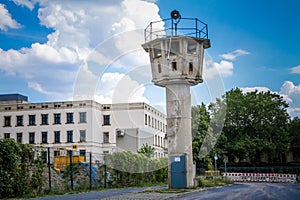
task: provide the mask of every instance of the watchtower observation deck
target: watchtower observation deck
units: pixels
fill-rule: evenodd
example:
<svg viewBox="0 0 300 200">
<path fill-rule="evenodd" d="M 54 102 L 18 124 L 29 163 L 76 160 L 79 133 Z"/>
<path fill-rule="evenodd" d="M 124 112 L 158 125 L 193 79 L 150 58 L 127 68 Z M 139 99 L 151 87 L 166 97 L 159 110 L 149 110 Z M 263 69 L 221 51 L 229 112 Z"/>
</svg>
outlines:
<svg viewBox="0 0 300 200">
<path fill-rule="evenodd" d="M 171 18 L 165 19 L 159 21 L 151 22 L 146 28 L 144 34 L 146 43 L 141 46 L 149 53 L 150 58 L 153 82 L 155 84 L 163 87 L 170 84 L 182 83 L 190 85 L 194 85 L 203 82 L 202 76 L 203 66 L 204 49 L 209 48 L 210 46 L 210 41 L 208 38 L 208 29 L 206 24 L 197 18 L 181 18 L 181 17 L 178 11 L 174 10 L 171 14 Z M 163 25 L 163 29 L 154 28 Z"/>
</svg>

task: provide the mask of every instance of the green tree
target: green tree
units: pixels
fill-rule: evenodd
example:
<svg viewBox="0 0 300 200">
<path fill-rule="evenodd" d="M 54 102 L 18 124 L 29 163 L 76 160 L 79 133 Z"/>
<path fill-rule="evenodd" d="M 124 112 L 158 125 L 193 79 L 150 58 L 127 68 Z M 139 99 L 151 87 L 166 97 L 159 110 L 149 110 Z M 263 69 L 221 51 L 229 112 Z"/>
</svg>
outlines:
<svg viewBox="0 0 300 200">
<path fill-rule="evenodd" d="M 222 149 L 229 157 L 232 162 L 236 158 L 240 161 L 247 161 L 254 164 L 260 162 L 262 154 L 263 155 L 267 156 L 267 162 L 283 162 L 283 155 L 288 149 L 288 126 L 289 116 L 286 110 L 288 106 L 286 102 L 277 94 L 269 92 L 261 92 L 255 91 L 253 92 L 243 93 L 240 89 L 236 88 L 226 93 L 220 101 L 210 105 L 210 110 L 212 114 L 212 119 L 218 110 L 226 108 L 226 114 L 224 127 L 222 131 L 221 140 L 219 140 L 216 148 Z"/>
<path fill-rule="evenodd" d="M 202 158 L 200 154 L 200 150 L 204 140 L 205 136 L 207 135 L 210 121 L 210 117 L 208 112 L 204 104 L 202 103 L 201 105 L 193 106 L 192 109 L 192 131 L 193 139 L 192 143 L 193 157 L 194 162 L 196 163 L 196 167 L 197 167 L 204 166 L 200 164 L 204 162 L 202 162 Z"/>
<path fill-rule="evenodd" d="M 148 144 L 148 143 L 144 144 L 143 144 L 141 148 L 137 151 L 139 154 L 142 154 L 148 157 L 148 158 L 153 157 L 155 150 L 155 148 L 149 145 Z"/>
<path fill-rule="evenodd" d="M 290 145 L 290 151 L 293 152 L 294 160 L 299 161 L 300 161 L 300 118 L 296 117 L 297 118 L 292 119 L 290 125 L 289 139 Z"/>
<path fill-rule="evenodd" d="M 13 197 L 21 196 L 30 192 L 30 176 L 28 167 L 33 154 L 31 147 L 28 145 L 16 143 L 13 139 L 1 139 L 0 142 L 0 198 Z"/>
<path fill-rule="evenodd" d="M 109 154 L 105 156 L 105 163 L 108 168 L 108 170 L 113 171 L 113 177 L 115 178 L 114 182 L 115 186 L 133 186 L 142 185 L 146 183 L 165 182 L 167 175 L 167 170 L 168 162 L 167 158 L 154 159 L 146 156 L 141 153 L 140 154 L 127 151 L 125 152 L 114 152 L 113 154 Z"/>
</svg>

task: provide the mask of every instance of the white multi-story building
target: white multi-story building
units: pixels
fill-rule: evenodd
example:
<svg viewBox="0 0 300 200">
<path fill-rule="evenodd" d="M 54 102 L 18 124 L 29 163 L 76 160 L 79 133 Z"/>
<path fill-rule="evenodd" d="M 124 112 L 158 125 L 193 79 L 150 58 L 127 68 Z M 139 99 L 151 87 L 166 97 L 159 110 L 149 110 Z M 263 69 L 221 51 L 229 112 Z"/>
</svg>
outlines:
<svg viewBox="0 0 300 200">
<path fill-rule="evenodd" d="M 136 151 L 141 148 L 143 144 L 147 144 L 155 148 L 155 158 L 166 156 L 166 142 L 165 138 L 166 132 L 166 115 L 146 103 L 101 104 L 93 100 L 36 103 L 29 103 L 27 97 L 19 94 L 5 94 L 0 96 L 0 138 L 13 138 L 20 143 L 31 144 L 37 147 L 50 147 L 53 151 L 55 155 L 59 155 L 62 149 L 66 150 L 73 149 L 74 154 L 85 156 L 87 152 L 92 152 L 96 159 L 101 160 L 101 156 L 96 156 L 117 151 Z"/>
</svg>

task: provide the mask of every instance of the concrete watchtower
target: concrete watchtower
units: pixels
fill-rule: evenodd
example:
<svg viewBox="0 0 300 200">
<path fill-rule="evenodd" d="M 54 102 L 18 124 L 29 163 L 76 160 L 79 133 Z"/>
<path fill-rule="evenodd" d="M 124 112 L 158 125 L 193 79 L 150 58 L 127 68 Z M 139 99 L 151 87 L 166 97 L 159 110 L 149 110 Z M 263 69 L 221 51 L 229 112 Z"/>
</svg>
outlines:
<svg viewBox="0 0 300 200">
<path fill-rule="evenodd" d="M 196 18 L 181 18 L 180 14 L 177 10 L 171 11 L 171 18 L 160 21 L 150 23 L 145 30 L 145 43 L 141 46 L 149 53 L 151 65 L 152 76 L 154 84 L 166 88 L 167 122 L 167 134 L 169 162 L 168 169 L 168 180 L 169 188 L 184 188 L 193 186 L 193 179 L 195 176 L 195 167 L 193 163 L 192 146 L 191 121 L 191 101 L 190 86 L 203 82 L 202 76 L 204 49 L 211 47 L 208 37 L 208 32 L 207 25 Z M 164 30 L 154 29 L 158 23 L 164 23 Z M 181 22 L 182 28 L 177 25 Z"/>
</svg>

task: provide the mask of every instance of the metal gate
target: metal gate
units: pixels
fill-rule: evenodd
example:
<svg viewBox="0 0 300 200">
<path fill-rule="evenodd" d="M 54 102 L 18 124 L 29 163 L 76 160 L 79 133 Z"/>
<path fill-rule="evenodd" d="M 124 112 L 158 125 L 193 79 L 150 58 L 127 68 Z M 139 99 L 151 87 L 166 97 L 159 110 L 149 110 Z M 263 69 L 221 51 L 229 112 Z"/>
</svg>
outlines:
<svg viewBox="0 0 300 200">
<path fill-rule="evenodd" d="M 171 162 L 172 160 L 171 167 L 171 188 L 185 188 L 187 187 L 186 178 L 186 173 L 185 160 L 185 156 L 183 155 L 179 156 L 171 156 Z"/>
</svg>

